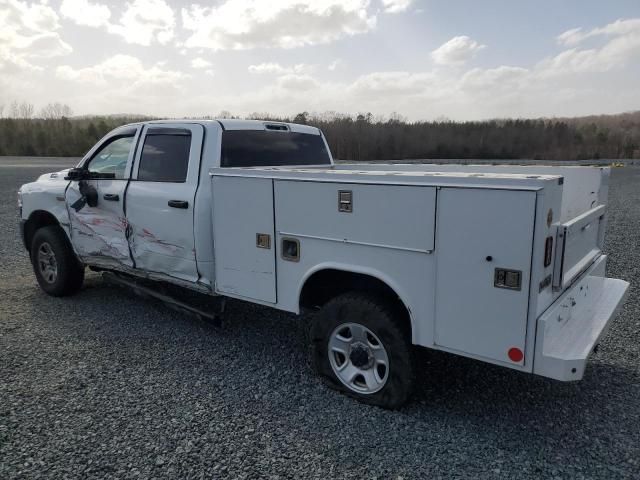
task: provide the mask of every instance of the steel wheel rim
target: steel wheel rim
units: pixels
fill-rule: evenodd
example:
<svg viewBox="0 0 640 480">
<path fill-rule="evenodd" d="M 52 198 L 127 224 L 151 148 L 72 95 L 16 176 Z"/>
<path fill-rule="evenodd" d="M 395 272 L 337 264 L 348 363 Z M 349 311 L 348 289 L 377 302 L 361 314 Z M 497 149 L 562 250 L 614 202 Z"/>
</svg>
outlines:
<svg viewBox="0 0 640 480">
<path fill-rule="evenodd" d="M 337 378 L 349 389 L 360 394 L 373 394 L 381 390 L 387 382 L 389 373 L 389 357 L 383 344 L 377 336 L 368 328 L 358 323 L 349 322 L 340 325 L 332 331 L 328 344 L 328 353 L 331 366 Z"/>
<path fill-rule="evenodd" d="M 57 276 L 57 262 L 53 251 L 50 245 L 46 241 L 39 246 L 37 254 L 37 264 L 42 277 L 49 284 L 55 283 Z"/>
</svg>

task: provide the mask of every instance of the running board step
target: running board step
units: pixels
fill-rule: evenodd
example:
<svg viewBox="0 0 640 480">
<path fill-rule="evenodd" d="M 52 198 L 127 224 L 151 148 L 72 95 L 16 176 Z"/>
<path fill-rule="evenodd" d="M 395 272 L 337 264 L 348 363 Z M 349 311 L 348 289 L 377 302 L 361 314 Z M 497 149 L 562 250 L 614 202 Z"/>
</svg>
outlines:
<svg viewBox="0 0 640 480">
<path fill-rule="evenodd" d="M 127 290 L 143 298 L 153 298 L 161 301 L 171 309 L 194 316 L 200 320 L 210 323 L 217 327 L 221 326 L 222 314 L 224 313 L 225 299 L 220 297 L 212 297 L 216 304 L 218 313 L 210 313 L 195 307 L 183 301 L 154 289 L 141 284 L 134 279 L 130 278 L 111 272 L 103 272 L 102 275 L 104 281 L 108 284 L 127 288 Z"/>
</svg>

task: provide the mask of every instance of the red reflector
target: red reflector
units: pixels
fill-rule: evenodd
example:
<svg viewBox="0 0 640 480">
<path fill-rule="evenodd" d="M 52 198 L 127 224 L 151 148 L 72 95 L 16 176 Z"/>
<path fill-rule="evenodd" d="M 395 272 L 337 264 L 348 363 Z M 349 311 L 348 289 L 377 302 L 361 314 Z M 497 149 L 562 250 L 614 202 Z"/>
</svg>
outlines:
<svg viewBox="0 0 640 480">
<path fill-rule="evenodd" d="M 508 356 L 511 361 L 516 362 L 520 362 L 522 361 L 524 356 L 522 350 L 518 349 L 520 348 L 513 347 L 508 350 Z"/>
</svg>

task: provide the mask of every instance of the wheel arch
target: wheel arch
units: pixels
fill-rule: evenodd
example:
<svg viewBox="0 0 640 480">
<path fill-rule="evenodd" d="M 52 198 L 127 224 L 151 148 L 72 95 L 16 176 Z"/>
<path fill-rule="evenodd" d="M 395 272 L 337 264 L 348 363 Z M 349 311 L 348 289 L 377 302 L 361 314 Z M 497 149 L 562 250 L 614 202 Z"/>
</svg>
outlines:
<svg viewBox="0 0 640 480">
<path fill-rule="evenodd" d="M 37 230 L 43 227 L 50 226 L 61 226 L 60 222 L 51 212 L 44 210 L 34 210 L 29 216 L 24 225 L 23 243 L 26 250 L 30 251 L 32 241 Z"/>
<path fill-rule="evenodd" d="M 411 310 L 407 295 L 399 284 L 390 277 L 379 270 L 365 267 L 335 263 L 324 263 L 316 266 L 308 271 L 302 278 L 298 291 L 298 303 L 300 311 L 314 308 L 323 304 L 339 295 L 350 291 L 373 292 L 380 294 L 396 308 L 402 319 L 403 324 L 412 340 L 415 332 L 413 312 Z"/>
</svg>

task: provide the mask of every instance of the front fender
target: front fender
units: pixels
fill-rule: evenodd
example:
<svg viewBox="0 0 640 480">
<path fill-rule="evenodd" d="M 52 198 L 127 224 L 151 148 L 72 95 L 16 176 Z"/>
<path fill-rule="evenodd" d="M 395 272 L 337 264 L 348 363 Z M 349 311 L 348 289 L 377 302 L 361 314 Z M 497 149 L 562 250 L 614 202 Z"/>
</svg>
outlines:
<svg viewBox="0 0 640 480">
<path fill-rule="evenodd" d="M 48 214 L 52 216 L 63 229 L 70 239 L 70 222 L 65 200 L 65 190 L 69 182 L 64 179 L 64 172 L 42 175 L 36 182 L 29 183 L 22 186 L 19 191 L 22 205 L 20 215 L 22 221 L 26 223 L 36 215 L 41 214 Z"/>
</svg>

